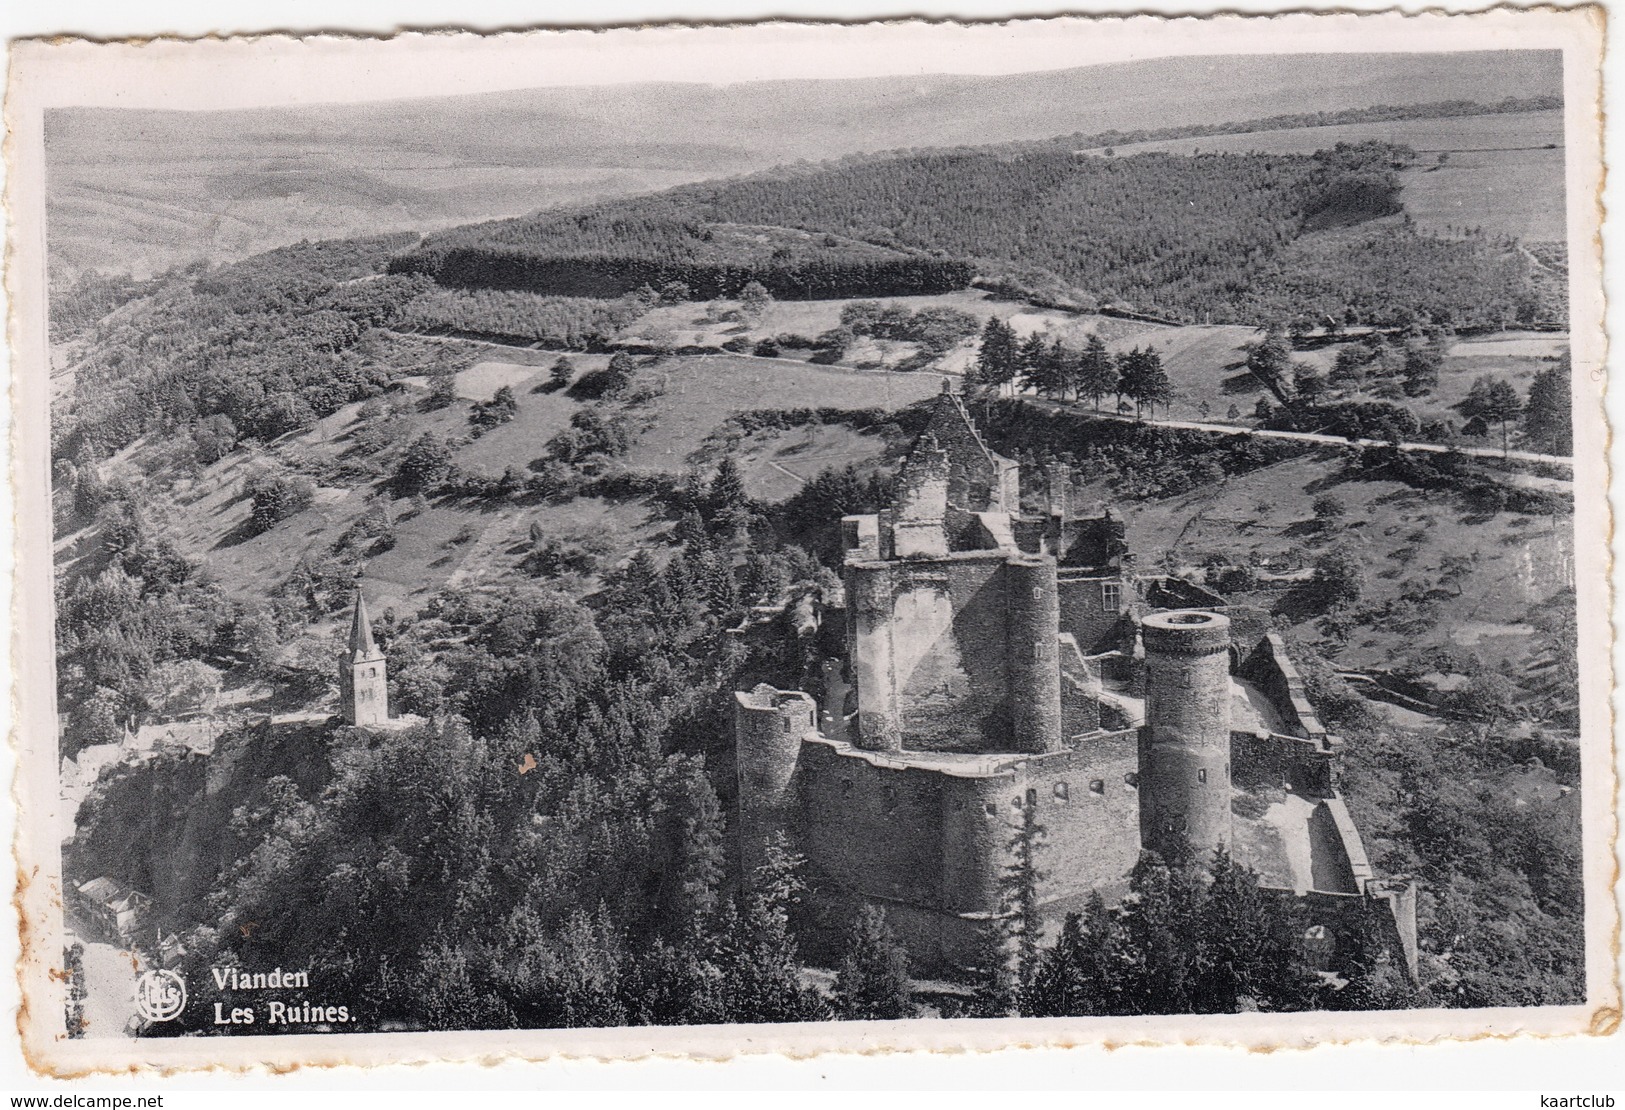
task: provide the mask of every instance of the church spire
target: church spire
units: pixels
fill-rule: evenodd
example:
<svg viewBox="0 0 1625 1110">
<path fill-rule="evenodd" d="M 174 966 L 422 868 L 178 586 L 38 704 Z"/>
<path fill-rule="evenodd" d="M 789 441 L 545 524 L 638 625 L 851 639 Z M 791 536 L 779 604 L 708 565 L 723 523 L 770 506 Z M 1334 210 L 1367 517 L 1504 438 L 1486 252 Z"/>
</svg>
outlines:
<svg viewBox="0 0 1625 1110">
<path fill-rule="evenodd" d="M 362 589 L 358 583 L 355 589 L 353 615 L 349 639 L 350 658 L 354 661 L 376 658 L 379 654 L 374 639 Z"/>
<path fill-rule="evenodd" d="M 347 651 L 338 665 L 342 716 L 348 724 L 360 726 L 385 726 L 389 725 L 387 673 L 385 657 L 378 649 L 373 636 L 363 593 L 359 581 L 356 586 L 352 621 Z"/>
</svg>

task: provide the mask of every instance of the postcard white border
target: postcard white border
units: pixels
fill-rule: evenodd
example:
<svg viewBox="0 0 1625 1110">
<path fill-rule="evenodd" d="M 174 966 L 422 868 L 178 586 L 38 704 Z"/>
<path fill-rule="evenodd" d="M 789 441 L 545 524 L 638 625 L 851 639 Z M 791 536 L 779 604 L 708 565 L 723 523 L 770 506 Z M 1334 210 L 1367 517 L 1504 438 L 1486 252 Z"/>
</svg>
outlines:
<svg viewBox="0 0 1625 1110">
<path fill-rule="evenodd" d="M 1576 474 L 1598 494 L 1576 503 L 1576 575 L 1582 585 L 1580 626 L 1583 763 L 1582 809 L 1586 832 L 1587 1005 L 1520 1010 L 1435 1011 L 1137 1019 L 1000 1019 L 993 1022 L 951 1021 L 434 1034 L 386 1034 L 137 1042 L 56 1040 L 46 1033 L 61 1008 L 48 954 L 60 951 L 58 848 L 38 833 L 57 827 L 36 800 L 56 798 L 49 528 L 29 529 L 25 522 L 51 520 L 46 442 L 40 110 L 84 96 L 87 64 L 103 82 L 119 80 L 107 52 L 193 50 L 182 42 L 96 48 L 65 85 L 41 48 L 25 45 L 13 54 L 8 106 L 9 287 L 12 297 L 14 501 L 18 526 L 13 648 L 19 764 L 14 796 L 28 821 L 19 823 L 24 1009 L 19 1018 L 30 1059 L 58 1074 L 107 1069 L 277 1066 L 554 1057 L 616 1059 L 676 1055 L 707 1059 L 766 1052 L 798 1057 L 828 1051 L 985 1050 L 1014 1045 L 1127 1044 L 1166 1042 L 1293 1047 L 1348 1040 L 1405 1041 L 1597 1031 L 1618 1023 L 1617 904 L 1612 890 L 1615 781 L 1609 706 L 1608 521 L 1601 400 L 1605 354 L 1601 281 L 1580 281 L 1586 263 L 1600 275 L 1598 191 L 1586 187 L 1601 166 L 1599 115 L 1600 30 L 1594 9 L 1568 13 L 1495 11 L 1476 16 L 1298 15 L 1273 18 L 1118 22 L 1155 26 L 1159 55 L 1189 35 L 1256 53 L 1349 48 L 1351 33 L 1369 50 L 1562 48 L 1566 56 L 1565 75 L 1573 345 L 1578 387 L 1594 371 L 1595 392 L 1576 388 Z M 354 46 L 354 40 L 253 40 L 300 51 Z M 783 24 L 730 29 L 741 36 L 783 29 Z M 44 47 L 73 54 L 88 47 Z"/>
</svg>

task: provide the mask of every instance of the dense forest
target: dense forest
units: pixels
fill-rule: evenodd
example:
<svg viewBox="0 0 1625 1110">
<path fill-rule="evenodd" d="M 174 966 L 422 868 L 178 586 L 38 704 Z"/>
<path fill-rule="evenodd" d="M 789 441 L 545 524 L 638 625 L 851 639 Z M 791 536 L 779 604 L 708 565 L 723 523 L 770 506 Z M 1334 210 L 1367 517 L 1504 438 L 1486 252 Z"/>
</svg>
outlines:
<svg viewBox="0 0 1625 1110">
<path fill-rule="evenodd" d="M 1396 169 L 1414 157 L 1407 149 L 1362 142 L 1308 155 L 1256 154 L 1081 156 L 1067 150 L 927 152 L 806 172 L 683 187 L 658 196 L 473 226 L 435 235 L 391 263 L 396 271 L 429 273 L 441 281 L 561 294 L 615 295 L 692 270 L 695 296 L 709 298 L 755 277 L 777 296 L 875 296 L 939 290 L 963 285 L 972 276 L 1065 298 L 1085 307 L 1108 306 L 1191 320 L 1258 323 L 1305 311 L 1383 325 L 1421 305 L 1462 325 L 1538 319 L 1550 315 L 1515 244 L 1481 237 L 1447 240 L 1419 233 L 1403 218 Z M 759 244 L 735 225 L 768 225 L 831 236 L 773 244 L 764 263 Z M 796 254 L 796 241 L 836 252 L 813 275 Z M 851 257 L 855 242 L 912 254 L 892 261 Z M 1356 243 L 1311 233 L 1356 228 Z"/>
<path fill-rule="evenodd" d="M 597 208 L 497 222 L 441 233 L 391 262 L 391 273 L 426 273 L 443 285 L 485 287 L 579 297 L 619 297 L 643 287 L 682 282 L 696 300 L 736 296 L 754 281 L 774 296 L 788 300 L 935 293 L 966 287 L 975 272 L 969 264 L 825 234 L 814 235 L 778 227 L 733 226 L 764 221 L 700 220 L 679 205 L 657 197 Z"/>
<path fill-rule="evenodd" d="M 403 329 L 485 336 L 583 350 L 599 347 L 649 309 L 651 302 L 632 294 L 611 300 L 581 297 L 545 296 L 500 289 L 434 288 L 404 303 L 398 323 Z"/>
<path fill-rule="evenodd" d="M 71 405 L 53 415 L 53 455 L 76 465 L 100 458 L 150 432 L 183 435 L 212 417 L 234 446 L 239 437 L 272 438 L 306 425 L 349 401 L 379 391 L 390 375 L 382 364 L 378 325 L 395 319 L 402 304 L 428 287 L 419 279 L 357 284 L 359 279 L 380 273 L 394 252 L 416 240 L 416 235 L 300 243 L 214 270 L 176 273 L 89 327 L 72 312 L 52 319 L 62 330 L 73 326 L 86 349 L 76 366 Z"/>
</svg>

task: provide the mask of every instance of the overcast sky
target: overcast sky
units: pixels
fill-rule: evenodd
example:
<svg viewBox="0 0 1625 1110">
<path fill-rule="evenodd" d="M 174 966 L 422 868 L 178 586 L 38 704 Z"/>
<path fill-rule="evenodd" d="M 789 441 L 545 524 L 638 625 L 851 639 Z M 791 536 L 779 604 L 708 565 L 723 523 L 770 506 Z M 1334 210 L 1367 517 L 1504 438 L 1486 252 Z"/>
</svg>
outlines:
<svg viewBox="0 0 1625 1110">
<path fill-rule="evenodd" d="M 411 34 L 384 41 L 352 38 L 226 40 L 213 42 L 58 46 L 39 51 L 38 80 L 61 89 L 46 102 L 129 107 L 224 108 L 374 100 L 548 86 L 663 81 L 726 83 L 785 78 L 834 78 L 937 73 L 991 74 L 1043 70 L 1181 54 L 1462 48 L 1460 19 L 1452 29 L 1426 17 L 1407 21 L 1318 16 L 1253 20 L 1235 19 L 1018 21 L 1000 24 L 900 23 L 838 27 L 780 23 L 735 27 L 670 27 L 630 30 L 511 33 L 497 35 Z M 1532 44 L 1488 29 L 1478 48 L 1515 48 Z"/>
</svg>

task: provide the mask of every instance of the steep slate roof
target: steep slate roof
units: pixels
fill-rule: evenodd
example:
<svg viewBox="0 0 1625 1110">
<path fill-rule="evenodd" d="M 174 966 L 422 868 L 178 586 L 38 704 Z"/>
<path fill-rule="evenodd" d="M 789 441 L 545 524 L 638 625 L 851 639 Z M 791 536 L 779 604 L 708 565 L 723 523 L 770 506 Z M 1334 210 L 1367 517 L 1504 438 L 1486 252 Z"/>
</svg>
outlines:
<svg viewBox="0 0 1625 1110">
<path fill-rule="evenodd" d="M 380 657 L 372 632 L 362 589 L 357 585 L 349 643 L 349 650 L 353 661 L 369 660 Z"/>
</svg>

